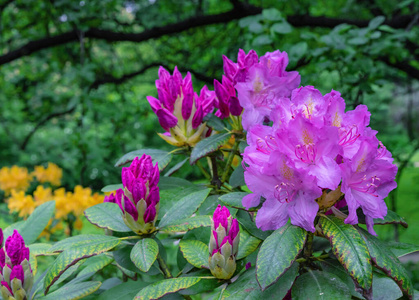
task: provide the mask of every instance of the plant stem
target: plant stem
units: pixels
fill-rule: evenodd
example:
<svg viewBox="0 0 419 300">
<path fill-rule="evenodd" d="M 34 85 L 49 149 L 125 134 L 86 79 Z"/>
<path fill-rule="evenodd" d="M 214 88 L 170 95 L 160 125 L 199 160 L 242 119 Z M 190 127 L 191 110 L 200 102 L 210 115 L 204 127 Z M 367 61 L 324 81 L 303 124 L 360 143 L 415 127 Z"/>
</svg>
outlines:
<svg viewBox="0 0 419 300">
<path fill-rule="evenodd" d="M 158 263 L 162 272 L 163 272 L 165 278 L 173 278 L 173 277 L 166 263 L 162 257 L 161 257 L 160 253 L 158 253 L 157 258 Z"/>
<path fill-rule="evenodd" d="M 212 172 L 213 176 L 212 177 L 211 184 L 216 186 L 218 191 L 220 188 L 222 183 L 221 182 L 218 175 L 218 171 L 216 158 L 213 156 L 210 157 L 212 166 Z"/>
<path fill-rule="evenodd" d="M 196 164 L 206 178 L 206 179 L 210 180 L 211 178 L 210 174 L 205 170 L 200 161 L 197 161 Z"/>
<path fill-rule="evenodd" d="M 239 144 L 238 140 L 236 139 L 232 150 L 229 154 L 225 168 L 222 178 L 222 182 L 225 182 L 229 172 L 232 162 L 234 158 L 235 154 L 237 151 Z"/>
<path fill-rule="evenodd" d="M 303 256 L 307 259 L 311 257 L 313 252 L 313 241 L 314 233 L 310 232 L 308 232 L 307 240 L 304 247 L 304 254 Z"/>
</svg>

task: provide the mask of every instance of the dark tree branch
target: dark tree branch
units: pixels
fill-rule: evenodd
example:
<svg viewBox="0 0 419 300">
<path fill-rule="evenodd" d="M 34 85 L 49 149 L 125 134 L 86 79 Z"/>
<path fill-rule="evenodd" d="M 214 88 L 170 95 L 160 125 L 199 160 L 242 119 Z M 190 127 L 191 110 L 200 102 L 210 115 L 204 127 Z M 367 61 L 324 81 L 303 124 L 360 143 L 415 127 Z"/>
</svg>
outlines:
<svg viewBox="0 0 419 300">
<path fill-rule="evenodd" d="M 54 113 L 50 114 L 39 122 L 29 133 L 25 138 L 23 142 L 20 147 L 21 150 L 25 150 L 26 147 L 30 139 L 38 129 L 51 119 L 55 117 L 59 117 L 73 112 L 74 111 L 76 107 L 75 106 L 65 111 L 59 112 Z"/>
<path fill-rule="evenodd" d="M 397 69 L 404 72 L 405 73 L 411 77 L 416 79 L 419 80 L 419 69 L 416 68 L 410 65 L 408 61 L 403 61 L 395 63 L 391 62 L 388 57 L 386 57 L 382 56 L 384 57 L 379 57 L 379 61 L 380 60 L 389 66 Z"/>
<path fill-rule="evenodd" d="M 263 9 L 241 3 L 236 5 L 233 9 L 227 12 L 219 14 L 202 16 L 196 16 L 180 22 L 150 29 L 140 33 L 131 33 L 117 32 L 95 28 L 91 28 L 84 33 L 84 38 L 91 38 L 100 39 L 108 41 L 124 41 L 141 42 L 167 35 L 182 32 L 191 28 L 214 24 L 225 23 L 248 16 L 253 15 L 260 14 Z M 68 32 L 51 37 L 44 38 L 30 42 L 18 49 L 11 51 L 4 55 L 0 56 L 0 66 L 17 59 L 31 54 L 40 50 L 80 40 L 78 30 L 73 30 Z"/>
<path fill-rule="evenodd" d="M 120 84 L 126 81 L 144 73 L 149 69 L 161 66 L 169 70 L 171 73 L 174 67 L 169 66 L 164 63 L 155 62 L 150 64 L 143 67 L 139 70 L 134 72 L 128 73 L 120 77 L 115 77 L 109 74 L 100 79 L 95 80 L 90 86 L 89 90 L 96 89 L 101 85 L 111 83 L 116 84 Z M 179 71 L 184 72 L 188 71 L 195 76 L 199 80 L 209 84 L 213 84 L 213 78 L 209 77 L 202 73 L 197 72 L 183 67 L 178 67 Z"/>
</svg>

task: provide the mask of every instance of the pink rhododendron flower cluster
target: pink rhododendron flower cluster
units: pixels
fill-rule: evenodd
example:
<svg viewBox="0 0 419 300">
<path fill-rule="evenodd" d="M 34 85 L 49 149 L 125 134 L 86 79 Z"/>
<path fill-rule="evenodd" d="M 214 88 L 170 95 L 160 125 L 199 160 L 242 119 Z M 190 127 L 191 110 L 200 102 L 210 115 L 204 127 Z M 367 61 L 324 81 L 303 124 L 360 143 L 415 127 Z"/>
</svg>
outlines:
<svg viewBox="0 0 419 300">
<path fill-rule="evenodd" d="M 373 227 L 373 219 L 386 217 L 387 209 L 384 199 L 396 186 L 394 179 L 398 168 L 392 162 L 391 154 L 376 137 L 377 132 L 368 127 L 370 119 L 370 113 L 365 105 L 359 105 L 353 110 L 345 111 L 345 102 L 339 92 L 333 91 L 323 96 L 318 90 L 311 86 L 296 88 L 291 92 L 289 88 L 299 82 L 299 78 L 296 74 L 281 76 L 287 61 L 284 56 L 281 63 L 279 52 L 272 52 L 261 58 L 259 65 L 254 65 L 235 87 L 238 91 L 238 99 L 244 108 L 243 119 L 244 128 L 248 128 L 247 139 L 248 146 L 244 151 L 245 175 L 246 184 L 253 193 L 244 197 L 243 204 L 246 208 L 254 207 L 260 204 L 261 197 L 266 198 L 256 216 L 256 225 L 263 230 L 275 230 L 286 224 L 289 218 L 291 223 L 312 232 L 315 231 L 314 220 L 319 210 L 318 198 L 330 191 L 337 191 L 338 196 L 332 204 L 344 197 L 350 213 L 344 221 L 348 224 L 358 224 L 357 209 L 361 208 L 366 217 L 367 226 L 370 233 L 375 234 Z M 263 125 L 264 118 L 272 121 L 272 126 Z M 263 91 L 265 98 L 257 98 L 257 91 Z M 320 207 L 324 212 L 330 207 Z"/>
<path fill-rule="evenodd" d="M 159 134 L 164 140 L 171 144 L 179 147 L 187 145 L 193 146 L 201 140 L 202 136 L 208 134 L 206 124 L 202 122 L 204 117 L 213 111 L 214 107 L 215 95 L 214 91 L 209 91 L 206 85 L 202 88 L 199 95 L 193 90 L 191 74 L 188 72 L 184 79 L 176 67 L 172 75 L 164 68 L 160 66 L 159 73 L 159 78 L 156 82 L 158 95 L 158 99 L 148 95 L 147 99 L 153 111 L 157 115 L 160 125 L 167 131 L 163 134 Z"/>
<path fill-rule="evenodd" d="M 265 55 L 259 58 L 255 51 L 251 50 L 247 55 L 241 48 L 238 54 L 237 64 L 233 62 L 223 55 L 224 67 L 224 73 L 221 83 L 214 79 L 214 86 L 217 97 L 216 107 L 219 109 L 215 114 L 221 118 L 225 118 L 230 115 L 237 116 L 241 116 L 244 107 L 242 118 L 243 128 L 247 130 L 252 126 L 256 124 L 262 124 L 265 120 L 269 119 L 271 110 L 280 102 L 283 97 L 289 97 L 292 90 L 298 87 L 300 83 L 300 76 L 297 71 L 287 72 L 285 70 L 288 64 L 288 56 L 286 52 L 275 51 L 266 53 Z"/>
</svg>

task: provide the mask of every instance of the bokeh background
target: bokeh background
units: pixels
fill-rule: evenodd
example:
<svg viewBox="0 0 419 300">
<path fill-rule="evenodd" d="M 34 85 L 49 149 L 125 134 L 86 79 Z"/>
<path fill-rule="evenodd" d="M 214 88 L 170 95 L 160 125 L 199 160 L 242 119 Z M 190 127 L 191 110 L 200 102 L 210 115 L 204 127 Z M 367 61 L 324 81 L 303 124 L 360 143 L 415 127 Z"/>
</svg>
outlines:
<svg viewBox="0 0 419 300">
<path fill-rule="evenodd" d="M 350 110 L 359 104 L 367 104 L 371 113 L 371 127 L 379 131 L 378 137 L 392 153 L 399 167 L 397 179 L 399 187 L 387 200 L 388 206 L 406 219 L 409 229 L 380 228 L 378 232 L 381 238 L 390 240 L 395 238 L 407 243 L 419 243 L 419 2 L 412 0 L 316 0 L 281 1 L 221 0 L 150 0 L 134 1 L 112 0 L 86 0 L 80 1 L 58 0 L 37 1 L 27 0 L 1 0 L 0 5 L 0 168 L 15 165 L 31 170 L 51 162 L 63 169 L 60 186 L 72 192 L 77 184 L 90 189 L 92 195 L 106 185 L 120 182 L 120 169 L 113 167 L 116 160 L 129 151 L 144 148 L 172 149 L 155 134 L 162 130 L 146 99 L 147 94 L 156 96 L 155 82 L 160 64 L 170 70 L 177 66 L 184 73 L 191 71 L 194 85 L 198 90 L 205 84 L 212 90 L 214 78 L 221 80 L 223 54 L 235 61 L 239 47 L 245 50 L 255 49 L 260 55 L 278 49 L 289 54 L 289 70 L 298 70 L 302 76 L 302 85 L 313 85 L 325 94 L 332 89 L 340 91 Z M 8 196 L 0 191 L 1 226 L 17 219 L 17 212 L 11 215 L 5 202 Z M 186 165 L 175 175 L 191 179 L 196 175 Z M 419 267 L 411 262 L 411 271 L 419 278 Z M 33 193 L 37 186 L 31 185 L 26 193 Z"/>
</svg>

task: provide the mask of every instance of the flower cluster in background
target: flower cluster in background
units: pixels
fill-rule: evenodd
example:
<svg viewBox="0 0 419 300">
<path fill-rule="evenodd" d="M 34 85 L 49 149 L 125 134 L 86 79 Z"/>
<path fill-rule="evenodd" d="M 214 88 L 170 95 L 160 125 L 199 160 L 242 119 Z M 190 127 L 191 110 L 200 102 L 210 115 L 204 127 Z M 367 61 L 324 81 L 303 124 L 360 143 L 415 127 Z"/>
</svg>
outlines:
<svg viewBox="0 0 419 300">
<path fill-rule="evenodd" d="M 103 202 L 104 196 L 97 193 L 93 193 L 90 188 L 85 188 L 79 185 L 75 187 L 73 191 L 67 191 L 63 187 L 55 189 L 52 187 L 61 185 L 62 169 L 52 163 L 48 163 L 48 167 L 36 166 L 33 172 L 29 173 L 27 169 L 15 166 L 9 168 L 5 167 L 0 170 L 0 186 L 7 196 L 6 201 L 11 212 L 17 212 L 20 218 L 26 218 L 33 212 L 35 208 L 48 201 L 55 200 L 56 205 L 55 216 L 55 222 L 51 222 L 44 234 L 46 236 L 58 230 L 65 229 L 66 233 L 70 230 L 63 226 L 61 221 L 71 222 L 71 227 L 80 230 L 83 225 L 81 218 L 84 210 L 99 203 Z M 39 183 L 31 194 L 25 193 L 34 179 Z M 49 184 L 48 188 L 42 184 Z"/>
<path fill-rule="evenodd" d="M 388 213 L 384 198 L 396 187 L 395 178 L 398 169 L 392 162 L 391 154 L 376 137 L 377 132 L 368 127 L 370 114 L 365 105 L 359 105 L 353 110 L 345 111 L 345 101 L 338 92 L 333 91 L 323 96 L 320 91 L 311 86 L 297 88 L 300 82 L 300 76 L 295 72 L 285 72 L 288 58 L 286 53 L 277 51 L 266 54 L 258 59 L 257 55 L 251 51 L 246 55 L 240 52 L 238 65 L 224 58 L 224 67 L 226 74 L 231 73 L 240 104 L 244 107 L 243 117 L 243 126 L 247 131 L 247 147 L 244 152 L 245 180 L 248 187 L 253 193 L 244 197 L 243 204 L 246 208 L 258 206 L 262 197 L 266 198 L 256 217 L 256 225 L 263 230 L 272 230 L 282 227 L 290 218 L 292 224 L 297 225 L 309 231 L 315 232 L 314 220 L 320 208 L 324 213 L 339 200 L 348 206 L 349 214 L 344 221 L 349 224 L 358 224 L 357 209 L 361 208 L 366 217 L 367 229 L 374 235 L 373 218 L 382 218 Z M 334 191 L 332 200 L 324 196 L 329 191 Z M 327 198 L 329 204 L 319 203 Z"/>
</svg>

